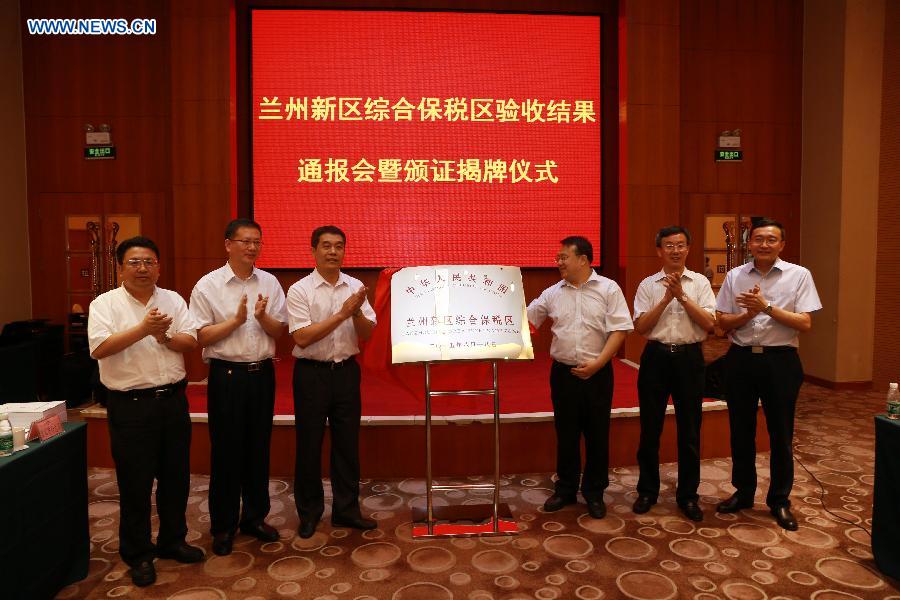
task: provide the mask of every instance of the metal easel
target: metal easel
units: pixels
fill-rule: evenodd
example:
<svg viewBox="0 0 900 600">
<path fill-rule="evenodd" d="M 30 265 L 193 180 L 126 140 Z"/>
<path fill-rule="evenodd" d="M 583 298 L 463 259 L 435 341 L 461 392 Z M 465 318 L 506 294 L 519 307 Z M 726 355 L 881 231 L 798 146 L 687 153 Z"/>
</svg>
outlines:
<svg viewBox="0 0 900 600">
<path fill-rule="evenodd" d="M 425 362 L 425 434 L 426 456 L 426 509 L 413 509 L 413 538 L 424 538 L 518 535 L 518 528 L 507 503 L 500 503 L 500 429 L 498 367 L 497 360 L 492 360 L 493 387 L 488 389 L 431 391 L 431 362 Z M 494 473 L 493 484 L 480 484 L 434 485 L 432 469 L 432 397 L 453 396 L 483 396 L 492 395 L 494 400 Z M 462 505 L 435 507 L 433 503 L 433 491 L 468 490 L 493 490 L 493 501 L 489 512 L 486 505 Z M 452 521 L 467 521 L 473 524 L 453 524 Z M 437 520 L 451 522 L 438 524 Z M 486 519 L 491 519 L 486 523 L 482 522 Z"/>
</svg>

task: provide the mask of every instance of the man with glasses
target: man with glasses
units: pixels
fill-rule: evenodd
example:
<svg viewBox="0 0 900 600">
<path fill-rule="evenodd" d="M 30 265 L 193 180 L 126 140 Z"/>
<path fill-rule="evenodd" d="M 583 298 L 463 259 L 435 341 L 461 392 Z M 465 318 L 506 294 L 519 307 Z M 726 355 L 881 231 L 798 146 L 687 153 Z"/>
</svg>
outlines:
<svg viewBox="0 0 900 600">
<path fill-rule="evenodd" d="M 203 349 L 203 359 L 210 364 L 208 383 L 208 411 L 211 457 L 209 504 L 213 552 L 218 555 L 230 555 L 236 530 L 266 542 L 275 542 L 279 533 L 264 521 L 270 510 L 269 487 L 270 446 L 275 396 L 275 374 L 272 360 L 276 350 L 276 339 L 283 334 L 287 320 L 284 291 L 274 276 L 255 267 L 262 245 L 261 227 L 250 219 L 234 219 L 225 228 L 226 264 L 202 277 L 193 289 L 190 306 L 198 327 L 198 340 Z"/>
<path fill-rule="evenodd" d="M 295 346 L 292 354 L 296 357 L 293 381 L 296 430 L 295 502 L 300 519 L 299 536 L 304 539 L 313 536 L 324 511 L 324 492 L 321 474 L 321 454 L 326 421 L 329 425 L 331 442 L 330 467 L 332 494 L 331 525 L 367 530 L 376 528 L 375 521 L 363 518 L 359 506 L 359 433 L 361 413 L 360 372 L 355 356 L 359 351 L 359 340 L 368 340 L 376 323 L 376 315 L 366 297 L 366 289 L 362 282 L 341 272 L 347 238 L 341 229 L 330 225 L 316 228 L 310 237 L 315 269 L 290 287 L 287 296 L 289 327 Z"/>
<path fill-rule="evenodd" d="M 122 285 L 99 296 L 89 305 L 88 338 L 92 358 L 99 360 L 100 381 L 109 389 L 107 411 L 112 455 L 115 462 L 120 504 L 119 553 L 128 566 L 135 586 L 144 587 L 155 583 L 154 557 L 174 559 L 183 563 L 200 562 L 204 556 L 202 549 L 185 544 L 187 529 L 185 515 L 190 483 L 189 460 L 191 425 L 185 392 L 186 380 L 183 353 L 196 348 L 196 327 L 185 302 L 177 293 L 155 286 L 160 274 L 158 247 L 147 237 L 134 237 L 121 242 L 115 251 Z M 151 494 L 154 478 L 157 482 L 156 499 L 159 527 L 156 546 L 151 541 Z"/>
<path fill-rule="evenodd" d="M 617 283 L 595 273 L 591 266 L 592 246 L 589 240 L 578 235 L 562 239 L 556 262 L 562 280 L 546 289 L 527 307 L 527 318 L 536 329 L 549 317 L 552 321 L 550 354 L 553 359 L 550 376 L 551 397 L 557 440 L 557 480 L 554 494 L 544 502 L 543 510 L 553 512 L 575 502 L 579 486 L 591 517 L 601 520 L 607 512 L 602 496 L 609 483 L 608 473 L 610 416 L 614 381 L 611 361 L 633 327 L 626 301 Z M 583 435 L 585 443 L 585 463 L 582 471 L 580 442 Z"/>
<path fill-rule="evenodd" d="M 641 433 L 637 457 L 640 471 L 633 511 L 638 514 L 646 513 L 657 501 L 660 487 L 659 466 L 659 443 L 664 423 L 668 398 L 672 397 L 677 425 L 678 477 L 676 503 L 683 514 L 693 521 L 702 521 L 703 514 L 698 502 L 697 490 L 700 482 L 700 430 L 705 373 L 704 361 L 701 344 L 714 325 L 715 300 L 709 280 L 703 275 L 689 270 L 685 265 L 691 242 L 690 233 L 679 225 L 662 228 L 656 235 L 656 252 L 662 263 L 662 270 L 646 278 L 639 284 L 634 303 L 634 329 L 648 339 L 641 357 L 638 381 Z"/>
<path fill-rule="evenodd" d="M 718 325 L 730 334 L 732 343 L 726 356 L 726 397 L 729 413 L 732 455 L 732 483 L 736 490 L 732 496 L 720 503 L 717 510 L 722 513 L 730 513 L 753 506 L 757 483 L 755 440 L 758 402 L 762 401 L 770 442 L 770 482 L 766 502 L 779 525 L 788 530 L 797 530 L 798 524 L 790 510 L 789 497 L 793 482 L 793 459 L 792 450 L 795 404 L 803 378 L 803 369 L 797 350 L 799 333 L 811 330 L 811 313 L 822 308 L 811 274 L 806 268 L 780 260 L 779 255 L 785 247 L 785 230 L 780 222 L 766 218 L 753 220 L 749 234 L 749 248 L 754 260 L 729 271 L 717 298 Z"/>
</svg>

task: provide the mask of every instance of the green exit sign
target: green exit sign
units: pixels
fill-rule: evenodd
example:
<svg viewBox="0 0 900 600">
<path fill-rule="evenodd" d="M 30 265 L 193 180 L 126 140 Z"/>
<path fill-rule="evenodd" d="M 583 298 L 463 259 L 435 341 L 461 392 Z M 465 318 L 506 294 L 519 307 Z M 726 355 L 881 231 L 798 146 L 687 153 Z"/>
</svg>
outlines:
<svg viewBox="0 0 900 600">
<path fill-rule="evenodd" d="M 715 160 L 717 162 L 741 162 L 743 157 L 743 150 L 720 149 L 716 149 Z"/>
<path fill-rule="evenodd" d="M 112 145 L 91 145 L 84 147 L 84 158 L 88 160 L 107 159 L 116 159 L 116 148 Z"/>
</svg>

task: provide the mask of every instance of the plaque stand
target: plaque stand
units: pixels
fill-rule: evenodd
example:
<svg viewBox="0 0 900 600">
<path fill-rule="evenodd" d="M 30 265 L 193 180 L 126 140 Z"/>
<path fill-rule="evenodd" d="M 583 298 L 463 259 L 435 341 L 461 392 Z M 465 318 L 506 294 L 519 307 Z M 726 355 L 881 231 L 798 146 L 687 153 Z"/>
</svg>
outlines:
<svg viewBox="0 0 900 600">
<path fill-rule="evenodd" d="M 518 534 L 518 528 L 507 503 L 500 503 L 500 456 L 499 427 L 500 423 L 498 369 L 497 361 L 492 359 L 493 387 L 489 389 L 431 391 L 431 362 L 425 362 L 425 434 L 426 456 L 426 508 L 413 508 L 412 515 L 413 524 L 412 537 L 417 538 L 435 538 L 513 535 Z M 435 485 L 432 472 L 432 420 L 431 409 L 432 397 L 449 396 L 481 396 L 492 395 L 494 402 L 494 476 L 492 484 Z M 433 491 L 468 490 L 490 490 L 494 493 L 492 505 L 459 505 L 434 507 L 433 502 Z M 467 521 L 459 525 L 453 521 Z"/>
</svg>

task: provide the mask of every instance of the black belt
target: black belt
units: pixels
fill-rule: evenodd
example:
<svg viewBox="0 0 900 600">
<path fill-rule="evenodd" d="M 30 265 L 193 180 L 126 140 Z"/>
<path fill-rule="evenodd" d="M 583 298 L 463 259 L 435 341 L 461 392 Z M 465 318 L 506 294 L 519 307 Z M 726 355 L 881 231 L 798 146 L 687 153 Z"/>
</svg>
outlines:
<svg viewBox="0 0 900 600">
<path fill-rule="evenodd" d="M 732 344 L 731 349 L 743 352 L 750 352 L 755 354 L 774 353 L 779 353 L 796 352 L 796 347 L 792 346 L 744 346 L 736 344 Z"/>
<path fill-rule="evenodd" d="M 329 369 L 333 370 L 336 369 L 340 369 L 356 363 L 356 359 L 352 356 L 342 361 L 321 361 L 305 358 L 297 358 L 298 362 L 317 368 Z"/>
<path fill-rule="evenodd" d="M 243 370 L 247 372 L 257 372 L 272 363 L 272 359 L 270 358 L 254 362 L 236 362 L 223 360 L 221 359 L 213 358 L 209 360 L 211 364 L 216 364 L 225 368 Z"/>
<path fill-rule="evenodd" d="M 669 353 L 680 353 L 699 346 L 703 343 L 698 342 L 687 344 L 669 344 L 649 339 L 647 345 L 658 348 Z"/>
<path fill-rule="evenodd" d="M 112 395 L 123 397 L 131 397 L 135 399 L 144 399 L 169 397 L 183 391 L 187 384 L 187 380 L 184 379 L 176 383 L 150 388 L 135 389 L 123 391 L 117 390 L 109 390 Z"/>
</svg>

